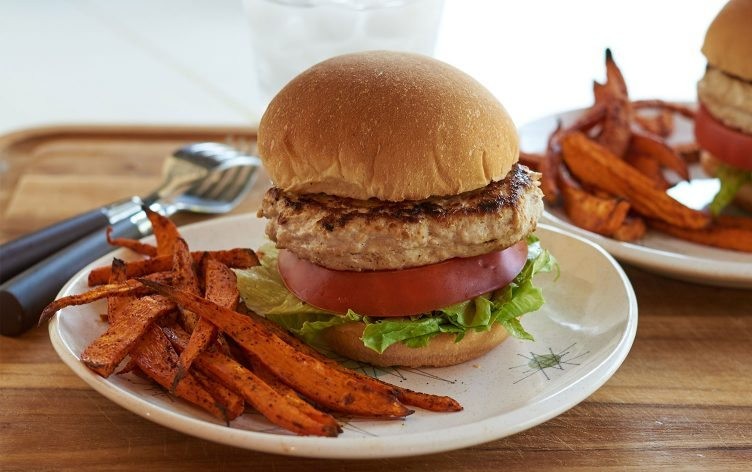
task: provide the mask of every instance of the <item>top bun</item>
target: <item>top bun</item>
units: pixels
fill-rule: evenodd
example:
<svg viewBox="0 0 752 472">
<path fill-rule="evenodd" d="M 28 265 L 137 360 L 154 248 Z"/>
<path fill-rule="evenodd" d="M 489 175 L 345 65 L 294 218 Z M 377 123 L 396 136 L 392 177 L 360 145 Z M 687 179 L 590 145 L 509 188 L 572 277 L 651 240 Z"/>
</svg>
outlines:
<svg viewBox="0 0 752 472">
<path fill-rule="evenodd" d="M 321 193 L 364 200 L 371 198 L 389 201 L 418 200 L 432 196 L 453 195 L 483 187 L 494 181 L 503 179 L 518 159 L 519 144 L 515 126 L 504 108 L 487 89 L 466 74 L 443 62 L 416 54 L 381 51 L 373 51 L 333 57 L 303 72 L 286 85 L 271 102 L 261 120 L 258 133 L 258 150 L 272 181 L 283 190 L 301 193 Z"/>
<path fill-rule="evenodd" d="M 703 44 L 702 51 L 711 65 L 718 68 L 727 73 L 745 80 L 752 80 L 752 0 L 730 0 L 718 14 L 709 27 Z"/>
</svg>

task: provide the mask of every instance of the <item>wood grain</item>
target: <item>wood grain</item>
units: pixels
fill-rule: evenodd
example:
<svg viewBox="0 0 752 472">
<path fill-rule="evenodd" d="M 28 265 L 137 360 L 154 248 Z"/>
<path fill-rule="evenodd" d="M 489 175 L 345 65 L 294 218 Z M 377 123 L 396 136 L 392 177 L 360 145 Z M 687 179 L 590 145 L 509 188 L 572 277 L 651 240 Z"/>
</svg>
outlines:
<svg viewBox="0 0 752 472">
<path fill-rule="evenodd" d="M 0 337 L 0 470 L 190 470 L 359 471 L 608 470 L 749 470 L 752 463 L 752 291 L 707 287 L 666 279 L 632 267 L 625 267 L 638 295 L 640 313 L 637 337 L 628 358 L 611 380 L 584 402 L 556 418 L 517 435 L 470 448 L 427 456 L 367 461 L 333 461 L 277 456 L 215 444 L 163 428 L 119 407 L 84 384 L 58 358 L 50 344 L 46 327 L 35 329 L 18 338 Z M 28 132 L 0 139 L 0 208 L 2 212 L 1 241 L 102 203 L 149 190 L 158 179 L 162 158 L 175 147 L 193 140 L 223 140 L 227 135 L 252 136 L 248 130 L 223 130 L 130 128 L 82 129 L 69 128 Z M 254 191 L 236 212 L 254 211 L 267 182 L 263 175 Z M 86 184 L 86 197 L 72 193 L 78 182 Z M 179 215 L 179 224 L 196 220 L 197 216 Z"/>
</svg>

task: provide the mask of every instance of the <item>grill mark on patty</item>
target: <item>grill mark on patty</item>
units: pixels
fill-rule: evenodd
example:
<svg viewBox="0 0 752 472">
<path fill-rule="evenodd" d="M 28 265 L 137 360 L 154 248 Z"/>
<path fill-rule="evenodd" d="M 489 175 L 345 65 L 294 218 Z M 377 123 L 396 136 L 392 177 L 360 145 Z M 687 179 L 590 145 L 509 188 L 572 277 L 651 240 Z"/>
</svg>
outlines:
<svg viewBox="0 0 752 472">
<path fill-rule="evenodd" d="M 268 197 L 296 213 L 311 209 L 319 209 L 327 212 L 327 216 L 320 219 L 318 223 L 328 232 L 343 227 L 356 218 L 370 221 L 380 218 L 386 218 L 413 223 L 427 217 L 439 220 L 460 215 L 483 215 L 497 213 L 505 208 L 514 206 L 527 188 L 534 184 L 527 170 L 522 166 L 515 164 L 505 179 L 497 182 L 492 182 L 486 187 L 455 196 L 433 197 L 426 200 L 395 202 L 388 202 L 371 199 L 366 201 L 320 194 L 301 194 L 289 193 L 275 187 L 268 191 Z"/>
</svg>

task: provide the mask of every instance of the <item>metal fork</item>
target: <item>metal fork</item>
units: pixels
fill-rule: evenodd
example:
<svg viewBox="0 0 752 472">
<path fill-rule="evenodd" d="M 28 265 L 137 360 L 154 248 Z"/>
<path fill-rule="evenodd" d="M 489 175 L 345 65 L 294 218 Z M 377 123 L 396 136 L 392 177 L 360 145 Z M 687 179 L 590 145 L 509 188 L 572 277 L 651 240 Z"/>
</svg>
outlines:
<svg viewBox="0 0 752 472">
<path fill-rule="evenodd" d="M 166 160 L 163 171 L 164 178 L 160 187 L 151 194 L 143 198 L 143 203 L 149 206 L 160 200 L 169 198 L 191 186 L 191 190 L 194 195 L 207 191 L 210 185 L 216 185 L 221 179 L 225 179 L 225 185 L 229 182 L 226 174 L 221 172 L 229 169 L 244 166 L 254 166 L 254 169 L 260 165 L 260 161 L 257 157 L 248 155 L 235 148 L 220 143 L 207 142 L 192 144 L 179 149 Z M 205 208 L 199 208 L 194 211 L 206 212 Z M 204 199 L 215 200 L 218 198 L 209 196 Z"/>
<path fill-rule="evenodd" d="M 176 195 L 202 179 L 207 179 L 210 174 L 240 165 L 258 165 L 258 158 L 247 155 L 237 149 L 219 143 L 206 142 L 188 145 L 177 150 L 165 160 L 162 172 L 163 178 L 158 188 L 143 198 L 130 197 L 81 214 L 4 244 L 0 246 L 0 283 L 5 281 L 37 262 L 98 229 L 114 224 L 139 212 L 142 204 L 152 205 L 159 200 Z"/>
<path fill-rule="evenodd" d="M 192 150 L 198 152 L 227 153 L 232 156 L 214 170 L 205 174 L 203 178 L 181 191 L 185 184 L 172 186 L 170 191 L 158 196 L 157 192 L 141 200 L 135 196 L 131 203 L 139 210 L 112 225 L 111 237 L 138 239 L 151 233 L 151 227 L 141 207 L 145 205 L 168 216 L 180 211 L 217 214 L 229 211 L 236 206 L 252 187 L 255 173 L 261 162 L 258 158 L 240 153 L 224 145 L 201 147 Z M 91 261 L 114 249 L 107 242 L 104 231 L 98 231 L 52 255 L 4 283 L 0 287 L 0 334 L 12 336 L 20 334 L 35 324 L 43 307 L 51 301 L 64 283 Z M 183 177 L 177 176 L 176 182 Z"/>
</svg>

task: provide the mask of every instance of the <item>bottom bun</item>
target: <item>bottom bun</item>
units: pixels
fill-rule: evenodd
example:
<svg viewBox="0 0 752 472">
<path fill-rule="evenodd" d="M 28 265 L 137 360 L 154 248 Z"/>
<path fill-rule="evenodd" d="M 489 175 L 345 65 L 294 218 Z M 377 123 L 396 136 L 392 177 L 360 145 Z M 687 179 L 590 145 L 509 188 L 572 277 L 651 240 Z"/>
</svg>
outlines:
<svg viewBox="0 0 752 472">
<path fill-rule="evenodd" d="M 752 184 L 744 184 L 739 190 L 735 196 L 733 203 L 737 206 L 749 212 L 752 212 Z M 716 176 L 716 170 L 722 162 L 707 151 L 702 151 L 700 154 L 700 162 L 702 167 L 706 174 L 712 177 Z"/>
<path fill-rule="evenodd" d="M 348 358 L 380 367 L 399 366 L 416 368 L 421 367 L 440 367 L 458 364 L 478 357 L 488 352 L 497 346 L 508 337 L 508 333 L 500 324 L 496 323 L 487 331 L 480 332 L 469 330 L 460 342 L 455 342 L 456 334 L 442 333 L 431 338 L 427 346 L 419 348 L 412 348 L 400 343 L 393 344 L 380 354 L 363 345 L 361 337 L 365 328 L 365 323 L 356 322 L 344 324 L 327 329 L 324 333 L 325 338 L 335 352 Z"/>
</svg>

